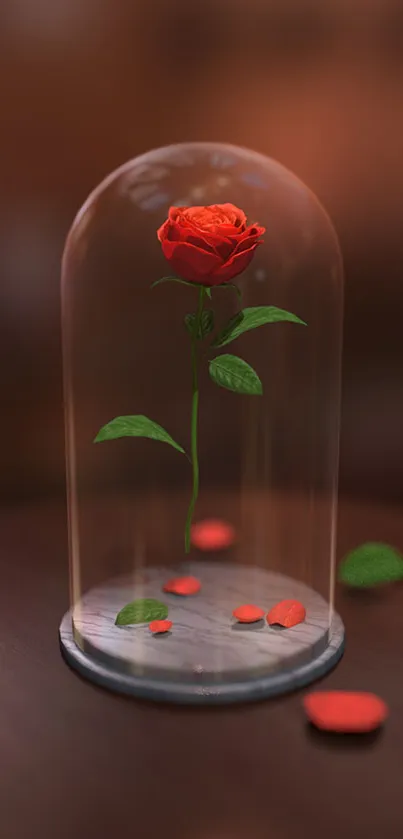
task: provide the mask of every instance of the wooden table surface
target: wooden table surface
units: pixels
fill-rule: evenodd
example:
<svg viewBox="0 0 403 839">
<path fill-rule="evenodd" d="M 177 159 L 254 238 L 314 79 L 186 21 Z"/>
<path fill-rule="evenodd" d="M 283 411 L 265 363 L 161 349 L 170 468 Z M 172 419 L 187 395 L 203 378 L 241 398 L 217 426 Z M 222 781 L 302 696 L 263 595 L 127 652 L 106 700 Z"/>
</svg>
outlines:
<svg viewBox="0 0 403 839">
<path fill-rule="evenodd" d="M 384 730 L 377 738 L 337 740 L 313 733 L 306 725 L 301 707 L 302 693 L 257 704 L 226 709 L 187 709 L 146 704 L 115 696 L 80 679 L 62 662 L 58 645 L 58 625 L 68 603 L 68 579 L 65 514 L 63 502 L 2 509 L 0 517 L 2 583 L 0 592 L 1 662 L 0 721 L 0 839 L 117 839 L 282 839 L 332 837 L 370 839 L 384 835 L 396 839 L 403 836 L 403 588 L 399 585 L 370 593 L 353 594 L 338 590 L 337 605 L 347 629 L 347 649 L 341 664 L 322 682 L 326 687 L 377 691 L 390 705 L 391 716 Z M 400 509 L 343 501 L 339 509 L 339 553 L 367 539 L 388 541 L 398 546 L 403 544 L 403 518 Z"/>
</svg>

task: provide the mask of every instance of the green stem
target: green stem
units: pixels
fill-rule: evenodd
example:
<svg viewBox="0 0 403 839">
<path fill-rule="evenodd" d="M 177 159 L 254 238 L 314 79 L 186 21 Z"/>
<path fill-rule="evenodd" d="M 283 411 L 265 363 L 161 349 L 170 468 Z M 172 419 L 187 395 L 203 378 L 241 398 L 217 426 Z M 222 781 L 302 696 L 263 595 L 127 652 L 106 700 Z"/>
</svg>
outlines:
<svg viewBox="0 0 403 839">
<path fill-rule="evenodd" d="M 198 451 L 198 418 L 199 392 L 197 362 L 197 344 L 200 325 L 203 310 L 205 291 L 204 287 L 200 287 L 199 300 L 192 337 L 191 350 L 192 376 L 192 404 L 191 427 L 191 459 L 193 474 L 192 494 L 187 515 L 185 529 L 185 552 L 190 553 L 190 534 L 193 515 L 199 491 L 199 474 Z"/>
</svg>

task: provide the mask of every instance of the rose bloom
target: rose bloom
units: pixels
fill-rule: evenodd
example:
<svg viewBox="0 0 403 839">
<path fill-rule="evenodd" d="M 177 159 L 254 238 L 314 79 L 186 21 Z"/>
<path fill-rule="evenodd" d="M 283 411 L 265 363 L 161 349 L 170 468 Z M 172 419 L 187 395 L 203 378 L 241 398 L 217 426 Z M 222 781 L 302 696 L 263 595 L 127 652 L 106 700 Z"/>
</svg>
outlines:
<svg viewBox="0 0 403 839">
<path fill-rule="evenodd" d="M 249 226 L 244 212 L 230 203 L 207 206 L 181 207 L 171 207 L 167 219 L 156 233 L 161 244 L 164 255 L 174 270 L 182 279 L 208 286 L 225 284 L 244 271 L 252 260 L 255 250 L 261 242 L 260 237 L 265 233 L 265 228 L 254 224 Z"/>
</svg>

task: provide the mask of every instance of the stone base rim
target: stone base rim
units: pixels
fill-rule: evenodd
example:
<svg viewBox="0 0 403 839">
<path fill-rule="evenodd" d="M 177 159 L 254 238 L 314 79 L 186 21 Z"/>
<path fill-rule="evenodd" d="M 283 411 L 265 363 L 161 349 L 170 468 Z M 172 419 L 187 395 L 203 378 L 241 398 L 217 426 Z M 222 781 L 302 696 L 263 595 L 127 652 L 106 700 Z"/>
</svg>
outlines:
<svg viewBox="0 0 403 839">
<path fill-rule="evenodd" d="M 74 639 L 72 613 L 71 609 L 64 614 L 59 630 L 59 637 L 62 655 L 68 665 L 82 676 L 97 685 L 116 693 L 152 701 L 186 705 L 221 705 L 257 701 L 295 691 L 321 678 L 334 668 L 343 655 L 345 642 L 345 632 L 343 622 L 335 611 L 329 631 L 329 643 L 323 651 L 309 661 L 283 671 L 236 682 L 203 684 L 179 682 L 147 677 L 136 676 L 122 672 L 82 651 Z"/>
</svg>

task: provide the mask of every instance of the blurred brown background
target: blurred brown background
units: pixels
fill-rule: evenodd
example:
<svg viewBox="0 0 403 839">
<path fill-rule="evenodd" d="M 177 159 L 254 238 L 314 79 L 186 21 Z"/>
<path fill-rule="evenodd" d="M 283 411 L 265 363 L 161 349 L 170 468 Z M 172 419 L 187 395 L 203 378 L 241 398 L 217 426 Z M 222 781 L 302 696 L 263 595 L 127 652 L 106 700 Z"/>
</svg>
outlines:
<svg viewBox="0 0 403 839">
<path fill-rule="evenodd" d="M 402 329 L 403 303 L 403 3 L 399 0 L 205 0 L 201 3 L 175 0 L 2 0 L 0 7 L 0 336 L 1 448 L 0 493 L 3 499 L 40 497 L 64 492 L 64 453 L 59 294 L 60 262 L 64 240 L 75 213 L 91 189 L 113 168 L 152 147 L 187 140 L 214 140 L 248 146 L 275 158 L 292 170 L 316 192 L 335 222 L 344 254 L 346 274 L 345 333 L 341 477 L 342 492 L 398 500 L 403 496 L 403 352 Z"/>
</svg>

